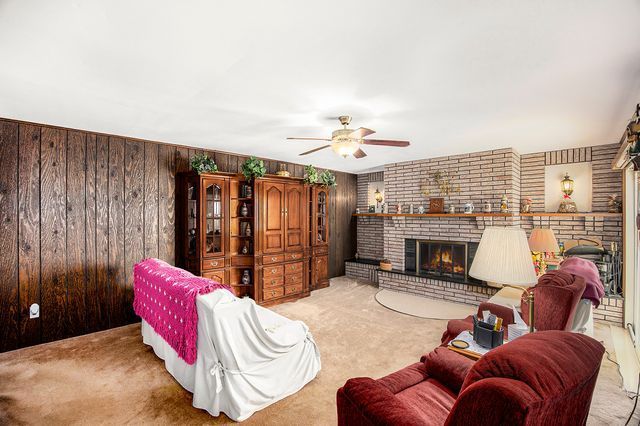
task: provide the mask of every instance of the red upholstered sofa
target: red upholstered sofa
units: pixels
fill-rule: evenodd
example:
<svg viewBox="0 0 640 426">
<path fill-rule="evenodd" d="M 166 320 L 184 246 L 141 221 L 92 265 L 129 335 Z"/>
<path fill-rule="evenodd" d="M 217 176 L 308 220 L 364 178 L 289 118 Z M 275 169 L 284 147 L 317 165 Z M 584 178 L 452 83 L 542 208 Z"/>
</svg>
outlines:
<svg viewBox="0 0 640 426">
<path fill-rule="evenodd" d="M 337 394 L 338 425 L 580 425 L 586 422 L 604 350 L 601 344 L 588 336 L 564 331 L 546 331 L 526 335 L 491 351 L 476 362 L 440 346 L 416 363 L 380 379 L 362 378 L 349 379 Z"/>
<path fill-rule="evenodd" d="M 534 322 L 536 330 L 540 331 L 553 330 L 562 330 L 571 331 L 575 312 L 586 285 L 584 278 L 557 270 L 554 270 L 540 277 L 537 284 L 533 288 L 534 298 Z M 463 331 L 473 329 L 472 316 L 459 320 L 450 320 L 442 337 L 442 345 L 446 346 L 449 342 L 454 339 Z M 508 337 L 506 325 L 514 323 L 512 308 L 483 301 L 478 308 L 478 316 L 482 318 L 482 312 L 487 310 L 503 319 L 505 330 L 505 337 Z M 524 296 L 521 302 L 523 320 L 528 324 L 528 303 Z"/>
</svg>

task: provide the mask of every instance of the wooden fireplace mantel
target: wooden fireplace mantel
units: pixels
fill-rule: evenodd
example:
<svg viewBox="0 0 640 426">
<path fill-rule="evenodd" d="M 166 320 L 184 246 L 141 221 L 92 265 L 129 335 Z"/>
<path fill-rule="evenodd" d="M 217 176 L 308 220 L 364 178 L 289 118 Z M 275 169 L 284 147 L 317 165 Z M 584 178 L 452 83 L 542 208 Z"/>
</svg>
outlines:
<svg viewBox="0 0 640 426">
<path fill-rule="evenodd" d="M 416 214 L 394 213 L 357 213 L 352 215 L 355 217 L 395 217 L 438 218 L 456 217 L 460 218 L 493 217 L 512 217 L 516 215 L 512 213 L 470 213 L 472 214 L 458 213 L 453 214 L 447 213 L 432 213 Z"/>
</svg>

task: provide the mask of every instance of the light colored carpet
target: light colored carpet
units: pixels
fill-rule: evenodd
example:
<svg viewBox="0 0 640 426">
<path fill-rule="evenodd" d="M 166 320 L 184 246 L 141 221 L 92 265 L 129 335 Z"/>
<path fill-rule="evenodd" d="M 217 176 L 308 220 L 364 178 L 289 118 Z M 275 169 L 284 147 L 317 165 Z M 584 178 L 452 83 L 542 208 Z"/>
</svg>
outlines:
<svg viewBox="0 0 640 426">
<path fill-rule="evenodd" d="M 165 370 L 163 364 L 148 346 L 142 345 L 139 324 L 128 326 L 80 337 L 0 354 L 0 424 L 223 424 L 231 422 L 224 416 L 215 418 L 191 406 L 191 394 L 180 387 Z M 364 376 L 380 377 L 417 361 L 421 355 L 438 345 L 447 321 L 425 319 L 404 315 L 382 307 L 375 300 L 376 287 L 343 278 L 333 279 L 330 288 L 316 291 L 309 298 L 277 306 L 274 310 L 293 319 L 305 321 L 309 326 L 320 348 L 322 356 L 322 370 L 317 378 L 299 392 L 255 414 L 242 424 L 255 425 L 273 424 L 278 425 L 332 425 L 336 423 L 335 392 L 349 377 Z M 614 364 L 605 359 L 592 405 L 590 424 L 622 424 L 633 403 L 620 391 L 620 380 Z"/>
<path fill-rule="evenodd" d="M 376 300 L 382 305 L 397 312 L 422 318 L 433 319 L 457 319 L 464 318 L 477 312 L 477 308 L 473 306 L 465 304 L 451 302 L 444 300 L 431 299 L 423 297 L 405 293 L 396 292 L 384 289 L 378 292 L 375 296 Z"/>
</svg>

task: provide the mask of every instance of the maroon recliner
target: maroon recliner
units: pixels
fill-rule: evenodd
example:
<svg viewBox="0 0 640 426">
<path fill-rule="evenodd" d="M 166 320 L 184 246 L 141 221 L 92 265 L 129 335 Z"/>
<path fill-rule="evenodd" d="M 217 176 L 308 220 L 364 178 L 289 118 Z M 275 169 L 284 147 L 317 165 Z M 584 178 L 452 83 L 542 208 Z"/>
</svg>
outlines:
<svg viewBox="0 0 640 426">
<path fill-rule="evenodd" d="M 337 393 L 338 424 L 343 426 L 370 425 L 467 425 L 489 426 L 496 425 L 585 425 L 604 350 L 601 344 L 588 336 L 564 331 L 543 331 L 523 336 L 491 351 L 476 362 L 443 347 L 439 347 L 416 363 L 380 379 L 362 378 L 349 379 Z"/>
<path fill-rule="evenodd" d="M 586 285 L 584 278 L 557 270 L 542 275 L 533 289 L 534 297 L 534 324 L 537 331 L 556 330 L 571 330 L 576 309 Z M 482 318 L 482 312 L 487 310 L 503 319 L 503 326 L 505 330 L 505 338 L 508 338 L 507 325 L 515 323 L 512 308 L 483 301 L 478 308 L 478 316 Z M 466 330 L 473 330 L 472 315 L 459 320 L 450 320 L 440 342 L 445 346 L 462 332 Z M 521 303 L 521 316 L 528 325 L 528 303 L 524 294 Z"/>
</svg>

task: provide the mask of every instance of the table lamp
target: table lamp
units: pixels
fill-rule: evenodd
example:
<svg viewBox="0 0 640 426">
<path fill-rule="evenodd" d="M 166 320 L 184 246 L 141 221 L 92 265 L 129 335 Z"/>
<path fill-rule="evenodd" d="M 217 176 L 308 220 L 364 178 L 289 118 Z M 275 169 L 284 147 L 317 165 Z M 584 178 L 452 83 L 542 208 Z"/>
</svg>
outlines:
<svg viewBox="0 0 640 426">
<path fill-rule="evenodd" d="M 500 298 L 515 300 L 514 294 L 507 296 L 506 287 L 518 289 L 527 293 L 529 308 L 529 328 L 532 333 L 534 326 L 534 295 L 528 288 L 536 284 L 537 279 L 525 231 L 517 227 L 487 227 L 483 233 L 479 245 L 469 272 L 469 276 L 486 281 L 489 286 L 503 288 L 491 299 Z M 521 292 L 517 297 L 517 302 L 512 305 L 519 305 Z"/>
<path fill-rule="evenodd" d="M 539 275 L 545 274 L 547 266 L 545 253 L 558 253 L 560 250 L 558 243 L 553 230 L 546 228 L 534 228 L 531 233 L 528 242 L 530 250 L 539 256 Z"/>
</svg>

